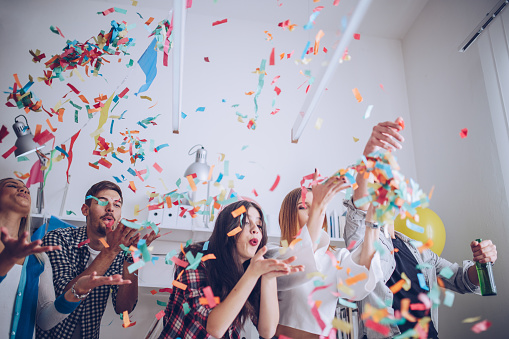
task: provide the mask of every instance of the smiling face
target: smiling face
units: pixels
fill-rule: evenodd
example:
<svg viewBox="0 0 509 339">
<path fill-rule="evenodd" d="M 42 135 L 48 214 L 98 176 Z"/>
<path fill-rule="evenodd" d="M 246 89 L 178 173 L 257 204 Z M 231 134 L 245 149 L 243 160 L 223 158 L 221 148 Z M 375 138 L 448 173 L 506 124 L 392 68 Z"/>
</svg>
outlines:
<svg viewBox="0 0 509 339">
<path fill-rule="evenodd" d="M 101 237 L 105 237 L 107 228 L 117 223 L 121 217 L 122 200 L 119 194 L 113 190 L 106 189 L 98 192 L 95 196 L 102 202 L 107 203 L 102 207 L 96 199 L 91 199 L 90 206 L 83 204 L 82 209 L 82 213 L 87 219 L 87 231 Z"/>
<path fill-rule="evenodd" d="M 263 224 L 260 214 L 256 208 L 250 207 L 247 211 L 247 217 L 244 213 L 245 223 L 243 229 L 237 237 L 236 244 L 236 248 L 239 255 L 242 263 L 252 258 L 256 253 L 258 249 L 263 236 L 262 230 Z"/>
<path fill-rule="evenodd" d="M 309 212 L 313 199 L 313 195 L 311 191 L 308 191 L 306 194 L 305 204 L 303 204 L 301 197 L 297 202 L 297 206 L 296 206 L 298 210 L 297 216 L 299 225 L 299 229 L 300 229 L 306 225 L 308 221 L 309 217 Z"/>
<path fill-rule="evenodd" d="M 31 203 L 31 198 L 30 193 L 28 189 L 22 181 L 14 179 L 4 179 L 0 184 L 0 212 L 9 211 L 13 211 L 19 213 L 22 217 L 26 217 L 30 213 Z"/>
</svg>

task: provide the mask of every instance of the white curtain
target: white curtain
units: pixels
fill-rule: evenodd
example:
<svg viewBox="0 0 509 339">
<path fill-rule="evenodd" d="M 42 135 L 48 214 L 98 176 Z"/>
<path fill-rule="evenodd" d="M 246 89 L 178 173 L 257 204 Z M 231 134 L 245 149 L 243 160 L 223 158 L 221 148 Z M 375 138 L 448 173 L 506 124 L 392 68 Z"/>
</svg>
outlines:
<svg viewBox="0 0 509 339">
<path fill-rule="evenodd" d="M 502 170 L 506 194 L 509 198 L 509 8 L 506 7 L 493 21 L 489 27 L 484 31 L 477 41 L 489 103 L 491 117 L 494 129 L 496 143 Z"/>
</svg>

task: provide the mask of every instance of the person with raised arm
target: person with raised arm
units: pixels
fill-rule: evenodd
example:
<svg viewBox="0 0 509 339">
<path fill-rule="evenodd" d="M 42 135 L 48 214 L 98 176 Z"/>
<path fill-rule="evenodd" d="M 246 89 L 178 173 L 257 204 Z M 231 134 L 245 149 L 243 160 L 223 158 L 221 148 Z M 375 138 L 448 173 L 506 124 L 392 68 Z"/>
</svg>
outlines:
<svg viewBox="0 0 509 339">
<path fill-rule="evenodd" d="M 136 272 L 129 273 L 128 266 L 133 263 L 133 258 L 122 249 L 121 245 L 128 248 L 132 245 L 136 246 L 140 237 L 136 229 L 130 228 L 121 223 L 121 210 L 123 202 L 122 192 L 119 186 L 109 181 L 102 181 L 93 185 L 87 192 L 81 210 L 86 219 L 86 225 L 78 228 L 60 228 L 47 233 L 43 239 L 43 246 L 60 246 L 60 249 L 47 253 L 53 269 L 53 280 L 55 292 L 61 294 L 71 290 L 76 297 L 82 300 L 81 304 L 63 321 L 49 331 L 45 331 L 41 328 L 37 328 L 37 338 L 53 338 L 66 339 L 77 338 L 98 339 L 101 321 L 111 290 L 114 309 L 116 313 L 132 312 L 137 302 L 138 292 L 138 278 Z M 77 281 L 84 276 L 92 274 L 92 272 L 106 276 L 119 276 L 132 283 L 118 286 L 100 286 L 88 289 L 76 290 Z M 148 245 L 157 237 L 153 231 L 143 237 Z"/>
<path fill-rule="evenodd" d="M 198 339 L 216 338 L 239 339 L 240 332 L 247 319 L 252 320 L 262 338 L 271 338 L 275 332 L 279 316 L 277 294 L 277 277 L 301 271 L 303 267 L 289 265 L 296 259 L 292 257 L 285 260 L 265 259 L 267 236 L 267 230 L 262 210 L 257 204 L 243 200 L 228 205 L 218 214 L 213 232 L 208 242 L 194 244 L 184 249 L 185 253 L 180 253 L 179 258 L 182 262 L 176 264 L 174 287 L 165 311 L 164 328 L 159 338 L 164 339 L 175 338 Z M 211 253 L 215 257 L 201 262 L 202 255 L 209 257 Z"/>
<path fill-rule="evenodd" d="M 359 338 L 392 338 L 406 331 L 405 338 L 415 334 L 428 338 L 438 338 L 438 307 L 432 306 L 408 311 L 403 317 L 396 317 L 396 310 L 401 314 L 403 302 L 424 306 L 431 303 L 426 294 L 437 285 L 437 276 L 442 272 L 446 272 L 440 278 L 446 288 L 459 293 L 471 293 L 480 294 L 477 274 L 474 262 L 495 262 L 497 258 L 496 246 L 489 240 L 485 240 L 480 243 L 474 241 L 470 244 L 474 260 L 465 260 L 462 265 L 450 262 L 440 257 L 428 248 L 421 253 L 412 239 L 394 230 L 394 224 L 379 225 L 384 232 L 379 232 L 378 239 L 383 250 L 381 256 L 383 279 L 378 282 L 373 292 L 357 303 L 361 315 L 366 312 L 359 320 Z M 400 133 L 404 127 L 403 118 L 397 118 L 394 122 L 388 121 L 379 123 L 374 128 L 362 154 L 369 159 L 370 154 L 381 149 L 392 151 L 401 149 L 404 138 Z M 347 223 L 344 234 L 346 245 L 353 251 L 362 246 L 366 240 L 362 238 L 365 231 L 369 226 L 368 221 L 359 223 Z M 361 215 L 369 206 L 355 206 L 354 202 L 368 195 L 368 181 L 363 174 L 358 174 L 356 180 L 358 187 L 354 192 L 352 200 L 345 203 Z M 402 279 L 411 281 L 409 289 L 402 289 L 394 294 L 390 288 Z M 384 325 L 372 318 L 380 312 L 387 314 Z M 424 287 L 418 278 L 418 274 L 422 274 L 426 283 Z"/>
<path fill-rule="evenodd" d="M 35 324 L 45 330 L 49 330 L 67 317 L 75 309 L 80 305 L 81 300 L 70 290 L 60 294 L 55 298 L 52 269 L 50 262 L 45 252 L 58 250 L 60 246 L 41 246 L 42 240 L 29 242 L 31 197 L 28 189 L 21 180 L 6 178 L 0 180 L 0 301 L 0 314 L 0 338 L 20 338 L 24 339 L 33 337 Z M 123 280 L 120 275 L 106 277 L 98 276 L 96 271 L 81 277 L 76 282 L 74 290 L 83 293 L 88 290 L 100 286 L 129 284 L 130 280 Z"/>
</svg>

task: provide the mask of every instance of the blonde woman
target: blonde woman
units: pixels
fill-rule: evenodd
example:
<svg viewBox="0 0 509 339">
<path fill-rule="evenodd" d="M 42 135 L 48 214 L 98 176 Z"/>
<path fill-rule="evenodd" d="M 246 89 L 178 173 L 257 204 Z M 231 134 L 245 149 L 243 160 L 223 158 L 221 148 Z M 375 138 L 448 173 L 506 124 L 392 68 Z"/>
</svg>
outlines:
<svg viewBox="0 0 509 339">
<path fill-rule="evenodd" d="M 293 247 L 271 246 L 268 256 L 283 259 L 289 256 L 297 256 L 295 264 L 304 265 L 306 271 L 294 274 L 291 278 L 283 276 L 278 278 L 278 291 L 280 318 L 275 337 L 284 336 L 296 339 L 307 338 L 317 339 L 321 336 L 329 336 L 338 300 L 361 300 L 371 292 L 382 275 L 380 267 L 379 254 L 375 252 L 374 243 L 378 237 L 379 229 L 372 223 L 373 227 L 366 228 L 364 245 L 352 253 L 343 248 L 338 250 L 330 246 L 330 237 L 323 228 L 326 208 L 335 195 L 350 186 L 346 179 L 335 177 L 323 184 L 318 184 L 308 188 L 297 188 L 288 193 L 284 199 L 280 210 L 279 221 L 282 235 L 280 239 L 288 244 L 294 243 Z M 366 218 L 365 211 L 359 211 L 349 205 L 347 223 L 364 223 L 365 219 L 373 222 L 371 208 Z M 358 277 L 356 283 L 354 277 Z"/>
<path fill-rule="evenodd" d="M 45 251 L 59 250 L 59 246 L 47 246 L 41 247 L 42 240 L 29 242 L 31 197 L 28 189 L 21 180 L 8 178 L 0 180 L 0 301 L 0 338 L 33 338 L 35 322 L 43 329 L 49 330 L 65 318 L 77 307 L 81 300 L 76 297 L 85 294 L 92 288 L 103 285 L 114 285 L 129 284 L 130 280 L 123 280 L 121 276 L 99 277 L 95 273 L 83 277 L 77 281 L 73 288 L 55 299 L 51 265 Z"/>
</svg>

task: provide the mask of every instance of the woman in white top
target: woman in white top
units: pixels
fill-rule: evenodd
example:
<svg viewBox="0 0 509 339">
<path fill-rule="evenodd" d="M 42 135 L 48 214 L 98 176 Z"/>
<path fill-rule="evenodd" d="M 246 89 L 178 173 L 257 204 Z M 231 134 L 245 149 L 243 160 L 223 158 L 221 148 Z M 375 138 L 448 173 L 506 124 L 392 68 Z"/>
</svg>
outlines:
<svg viewBox="0 0 509 339">
<path fill-rule="evenodd" d="M 317 339 L 321 335 L 329 337 L 338 299 L 345 304 L 350 300 L 361 300 L 371 292 L 382 275 L 379 256 L 374 247 L 374 242 L 378 239 L 379 229 L 366 227 L 365 240 L 359 250 L 351 253 L 345 248 L 337 250 L 330 246 L 330 236 L 321 228 L 327 226 L 324 222 L 325 212 L 328 204 L 337 193 L 351 186 L 344 177 L 334 177 L 323 184 L 315 185 L 303 193 L 301 188 L 294 189 L 284 199 L 280 210 L 279 221 L 281 229 L 281 240 L 286 246 L 273 246 L 267 255 L 280 259 L 292 256 L 298 257 L 294 264 L 305 265 L 304 272 L 294 273 L 291 278 L 283 277 L 278 278 L 278 291 L 280 318 L 276 333 L 276 338 L 283 335 L 294 339 L 309 338 Z M 365 212 L 353 212 L 361 215 L 355 219 L 364 219 Z M 372 207 L 368 212 L 368 220 L 372 221 Z M 353 216 L 347 216 L 352 223 Z"/>
<path fill-rule="evenodd" d="M 79 279 L 71 289 L 56 299 L 53 286 L 52 268 L 47 255 L 43 252 L 59 249 L 59 246 L 49 246 L 41 247 L 42 240 L 38 240 L 30 243 L 27 241 L 30 228 L 29 216 L 31 205 L 30 192 L 21 180 L 7 178 L 0 180 L 0 312 L 0 339 L 9 338 L 21 338 L 25 339 L 33 337 L 35 322 L 44 330 L 49 330 L 69 315 L 78 305 L 81 300 L 78 296 L 86 294 L 90 289 L 103 285 L 112 285 L 129 284 L 130 280 L 123 280 L 121 275 L 108 277 L 96 276 L 95 272 Z"/>
</svg>

